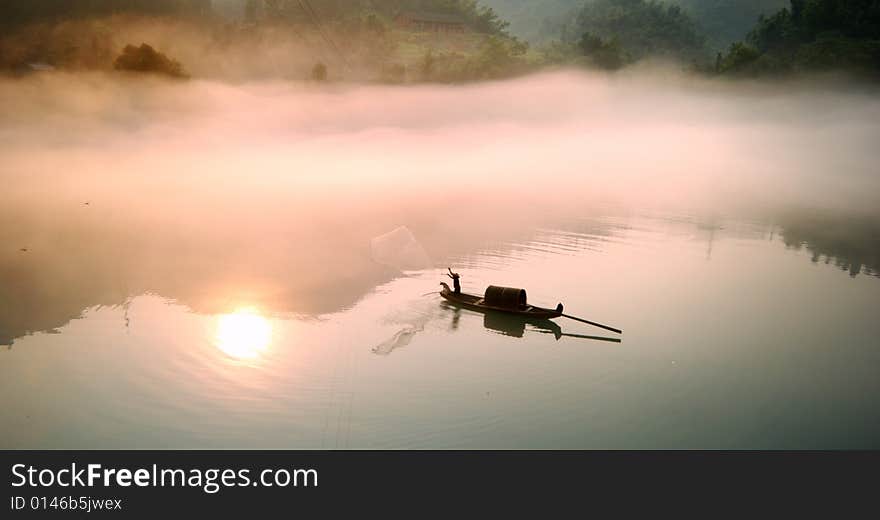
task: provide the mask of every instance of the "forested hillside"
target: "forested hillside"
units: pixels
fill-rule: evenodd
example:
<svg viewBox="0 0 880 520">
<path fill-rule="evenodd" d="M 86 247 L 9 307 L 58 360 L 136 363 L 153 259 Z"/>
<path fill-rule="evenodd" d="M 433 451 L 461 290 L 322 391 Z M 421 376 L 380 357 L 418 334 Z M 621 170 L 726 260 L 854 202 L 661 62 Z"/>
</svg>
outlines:
<svg viewBox="0 0 880 520">
<path fill-rule="evenodd" d="M 648 57 L 661 57 L 687 61 L 704 59 L 706 55 L 706 38 L 692 18 L 679 6 L 644 0 L 593 0 L 580 9 L 567 34 L 578 36 L 579 41 L 583 41 L 585 35 L 609 41 L 620 48 L 626 61 L 634 61 Z"/>
<path fill-rule="evenodd" d="M 787 0 L 668 0 L 684 8 L 699 26 L 701 31 L 706 35 L 709 46 L 715 49 L 725 48 L 732 43 L 745 37 L 762 14 L 770 14 L 787 5 Z"/>
<path fill-rule="evenodd" d="M 211 12 L 211 0 L 69 0 L 65 1 L 53 0 L 33 0 L 13 1 L 4 1 L 0 7 L 0 25 L 7 27 L 23 26 L 32 23 L 69 21 L 81 18 L 119 14 L 165 15 L 184 16 L 208 16 Z"/>
<path fill-rule="evenodd" d="M 742 75 L 761 75 L 844 69 L 871 75 L 880 75 L 880 0 L 791 0 L 790 5 L 769 16 L 762 17 L 744 41 L 733 44 L 724 56 L 718 56 L 718 72 Z"/>
<path fill-rule="evenodd" d="M 192 76 L 313 78 L 320 81 L 337 79 L 394 82 L 432 81 L 451 82 L 501 78 L 536 70 L 546 65 L 583 66 L 613 70 L 647 59 L 658 59 L 710 74 L 760 76 L 843 69 L 876 76 L 880 70 L 880 0 L 723 0 L 213 0 L 34 0 L 0 4 L 0 69 L 17 73 L 50 68 L 112 70 L 120 64 L 136 64 L 126 70 L 163 69 L 175 76 Z M 442 17 L 458 25 L 455 31 L 406 27 L 394 21 L 401 12 Z M 143 57 L 130 53 L 120 61 L 120 54 L 129 44 L 139 49 L 145 44 Z M 177 65 L 151 68 L 142 61 Z"/>
<path fill-rule="evenodd" d="M 534 44 L 542 43 L 560 38 L 570 19 L 587 0 L 482 0 L 483 4 L 492 8 L 503 18 L 509 22 L 511 33 Z"/>
<path fill-rule="evenodd" d="M 725 48 L 732 42 L 743 39 L 753 26 L 761 14 L 770 14 L 787 5 L 787 0 L 665 0 L 665 4 L 681 6 L 706 37 L 708 46 L 717 49 Z M 594 0 L 484 0 L 485 5 L 493 7 L 503 18 L 509 21 L 512 33 L 533 43 L 539 43 L 560 38 L 569 27 L 572 16 Z"/>
<path fill-rule="evenodd" d="M 494 32 L 503 30 L 506 25 L 491 8 L 475 0 L 322 0 L 318 1 L 292 0 L 73 0 L 66 1 L 49 0 L 5 1 L 0 8 L 0 24 L 7 26 L 18 26 L 36 22 L 59 21 L 80 18 L 120 14 L 191 16 L 207 17 L 216 14 L 245 18 L 258 16 L 310 21 L 316 15 L 332 20 L 356 18 L 366 13 L 373 13 L 390 18 L 398 13 L 408 11 L 428 11 L 436 13 L 451 13 L 460 16 L 476 30 Z"/>
<path fill-rule="evenodd" d="M 492 9 L 474 0 L 228 0 L 213 2 L 207 0 L 37 0 L 0 4 L 0 18 L 5 28 L 0 34 L 0 70 L 22 73 L 49 68 L 111 70 L 119 63 L 138 64 L 128 70 L 173 70 L 176 76 L 191 76 L 311 78 L 321 80 L 364 80 L 393 82 L 426 81 L 462 81 L 503 77 L 522 72 L 533 65 L 525 63 L 526 46 L 508 34 L 507 25 Z M 456 23 L 456 31 L 439 31 L 400 26 L 394 21 L 397 14 L 409 12 L 438 15 Z M 130 45 L 139 49 L 145 43 L 143 61 L 131 52 L 120 61 L 120 53 Z M 179 67 L 153 67 L 137 62 L 178 63 Z"/>
</svg>

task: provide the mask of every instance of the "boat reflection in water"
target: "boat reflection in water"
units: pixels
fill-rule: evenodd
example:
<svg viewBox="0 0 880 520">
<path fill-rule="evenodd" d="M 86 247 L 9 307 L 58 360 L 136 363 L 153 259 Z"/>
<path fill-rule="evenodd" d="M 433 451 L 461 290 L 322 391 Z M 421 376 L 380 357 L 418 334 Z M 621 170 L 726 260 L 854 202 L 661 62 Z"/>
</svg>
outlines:
<svg viewBox="0 0 880 520">
<path fill-rule="evenodd" d="M 269 321 L 252 308 L 241 308 L 232 313 L 218 316 L 216 322 L 214 342 L 217 348 L 230 357 L 239 360 L 250 360 L 258 358 L 265 353 L 271 343 L 272 333 L 272 327 Z"/>
<path fill-rule="evenodd" d="M 526 330 L 527 323 L 536 330 L 553 334 L 558 341 L 562 336 L 562 331 L 560 326 L 551 320 L 533 319 L 528 320 L 515 316 L 492 312 L 485 313 L 483 322 L 485 328 L 501 334 L 518 338 L 522 338 Z"/>
<path fill-rule="evenodd" d="M 518 338 L 523 338 L 526 330 L 546 334 L 553 334 L 556 340 L 566 337 L 621 343 L 621 338 L 584 335 L 564 332 L 560 325 L 549 319 L 524 318 L 520 316 L 507 314 L 500 312 L 488 311 L 483 313 L 483 324 L 485 328 L 495 333 Z M 461 308 L 446 302 L 442 302 L 443 306 L 453 311 L 453 329 L 457 328 L 461 313 Z"/>
</svg>

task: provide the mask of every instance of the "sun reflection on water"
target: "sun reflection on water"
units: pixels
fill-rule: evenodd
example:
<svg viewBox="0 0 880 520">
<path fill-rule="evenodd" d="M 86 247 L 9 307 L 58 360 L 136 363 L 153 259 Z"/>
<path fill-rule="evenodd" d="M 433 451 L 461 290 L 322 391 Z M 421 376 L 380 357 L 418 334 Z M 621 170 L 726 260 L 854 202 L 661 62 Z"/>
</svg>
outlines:
<svg viewBox="0 0 880 520">
<path fill-rule="evenodd" d="M 218 316 L 215 331 L 215 345 L 223 352 L 234 359 L 254 359 L 260 357 L 269 347 L 272 337 L 272 327 L 270 322 L 253 308 L 242 308 L 232 313 Z"/>
</svg>

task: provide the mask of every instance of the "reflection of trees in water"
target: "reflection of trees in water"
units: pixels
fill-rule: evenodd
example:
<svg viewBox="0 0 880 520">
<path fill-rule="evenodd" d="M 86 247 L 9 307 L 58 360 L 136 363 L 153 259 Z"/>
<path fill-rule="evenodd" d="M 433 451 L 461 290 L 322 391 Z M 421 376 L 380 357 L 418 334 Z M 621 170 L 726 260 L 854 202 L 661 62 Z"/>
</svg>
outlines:
<svg viewBox="0 0 880 520">
<path fill-rule="evenodd" d="M 401 275 L 398 270 L 378 264 L 371 256 L 371 239 L 397 226 L 398 216 L 386 216 L 380 199 L 326 212 L 327 196 L 291 207 L 280 189 L 279 199 L 258 199 L 259 204 L 245 205 L 233 195 L 213 194 L 238 209 L 218 215 L 201 198 L 165 201 L 162 213 L 136 207 L 126 214 L 106 200 L 67 206 L 53 199 L 40 206 L 33 203 L 0 204 L 0 254 L 0 345 L 10 345 L 16 338 L 62 327 L 94 306 L 125 307 L 132 297 L 151 293 L 176 302 L 200 314 L 223 314 L 243 305 L 255 307 L 268 314 L 322 315 L 348 309 L 379 285 Z M 472 205 L 458 212 L 460 218 L 445 223 L 443 228 L 427 234 L 426 249 L 441 252 L 473 249 L 487 234 L 483 228 L 469 225 L 487 206 Z M 430 202 L 418 201 L 418 210 L 400 210 L 413 224 L 413 233 L 421 239 L 438 211 Z M 497 211 L 481 221 L 497 236 L 522 225 L 514 214 Z M 52 212 L 39 210 L 45 205 L 53 208 Z M 440 198 L 439 207 L 449 203 Z"/>
<path fill-rule="evenodd" d="M 28 243 L 37 235 L 41 242 L 24 253 L 17 247 L 0 250 L 0 345 L 10 345 L 18 338 L 35 333 L 55 330 L 82 316 L 87 309 L 98 307 L 122 308 L 124 324 L 129 324 L 128 305 L 133 297 L 148 294 L 160 295 L 203 315 L 228 312 L 244 304 L 255 306 L 268 313 L 314 315 L 336 312 L 353 305 L 378 284 L 391 279 L 394 273 L 374 263 L 356 247 L 330 237 L 310 247 L 298 247 L 305 239 L 297 241 L 292 229 L 285 230 L 288 241 L 269 250 L 261 247 L 262 235 L 240 237 L 242 233 L 216 231 L 212 237 L 205 231 L 178 235 L 169 231 L 158 237 L 155 229 L 115 230 L 111 226 L 95 224 L 93 228 L 62 222 L 49 229 L 39 227 L 29 228 L 19 236 L 0 226 L 0 236 L 6 244 Z"/>
<path fill-rule="evenodd" d="M 781 222 L 782 237 L 786 247 L 799 250 L 803 247 L 812 254 L 811 260 L 815 263 L 822 261 L 827 264 L 833 263 L 840 268 L 849 272 L 850 276 L 854 277 L 861 273 L 880 277 L 880 219 L 865 217 L 846 217 L 818 214 L 783 218 Z"/>
<path fill-rule="evenodd" d="M 242 303 L 251 304 L 270 314 L 316 315 L 333 312 L 352 306 L 375 286 L 391 278 L 391 273 L 378 267 L 367 265 L 353 276 L 336 283 L 322 279 L 316 284 L 298 287 L 292 276 L 274 276 L 261 280 L 262 290 L 246 291 L 236 286 L 232 290 L 243 295 L 239 298 L 222 294 L 225 280 L 221 278 L 207 279 L 187 276 L 166 268 L 147 273 L 136 288 L 123 289 L 104 273 L 84 269 L 80 271 L 81 277 L 94 282 L 88 286 L 71 286 L 68 276 L 61 276 L 51 269 L 44 271 L 35 270 L 33 275 L 40 283 L 16 283 L 5 276 L 0 262 L 0 286 L 5 286 L 6 292 L 0 295 L 0 346 L 11 345 L 16 339 L 38 332 L 53 333 L 73 320 L 82 318 L 87 309 L 101 307 L 120 308 L 123 312 L 123 323 L 127 329 L 130 323 L 128 308 L 133 297 L 154 294 L 185 306 L 198 314 L 218 314 L 229 311 Z M 169 281 L 159 281 L 160 278 L 172 279 L 169 273 L 180 277 Z M 134 279 L 134 274 L 124 273 Z"/>
</svg>

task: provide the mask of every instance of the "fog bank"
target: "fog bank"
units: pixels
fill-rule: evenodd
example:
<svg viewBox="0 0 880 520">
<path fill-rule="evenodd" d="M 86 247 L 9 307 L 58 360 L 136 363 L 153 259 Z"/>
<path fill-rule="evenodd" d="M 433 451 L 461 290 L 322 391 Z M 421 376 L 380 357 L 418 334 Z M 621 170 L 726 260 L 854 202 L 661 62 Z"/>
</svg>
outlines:
<svg viewBox="0 0 880 520">
<path fill-rule="evenodd" d="M 91 193 L 104 192 L 109 185 L 124 184 L 130 191 L 141 182 L 191 187 L 197 193 L 229 190 L 232 196 L 270 184 L 267 196 L 279 196 L 278 183 L 290 190 L 328 190 L 337 196 L 398 193 L 424 200 L 427 186 L 435 196 L 477 197 L 502 192 L 557 192 L 551 205 L 603 197 L 637 205 L 668 201 L 713 208 L 722 203 L 749 198 L 772 205 L 789 203 L 847 207 L 876 203 L 876 139 L 880 116 L 880 102 L 871 95 L 826 89 L 687 81 L 675 76 L 653 79 L 636 73 L 614 76 L 569 72 L 538 75 L 511 81 L 455 87 L 318 86 L 299 83 L 265 82 L 232 85 L 208 81 L 177 82 L 101 75 L 42 74 L 24 79 L 0 81 L 2 166 L 7 183 L 33 182 L 37 175 L 55 183 L 72 178 Z M 520 203 L 530 204 L 541 197 L 530 196 Z M 481 202 L 497 202 L 497 195 Z"/>
<path fill-rule="evenodd" d="M 877 175 L 880 102 L 868 94 L 815 87 L 792 90 L 777 86 L 707 82 L 641 71 L 613 76 L 572 72 L 547 73 L 511 81 L 454 87 L 324 86 L 276 81 L 233 85 L 205 80 L 179 82 L 98 74 L 47 73 L 0 81 L 0 275 L 10 335 L 61 324 L 89 305 L 122 303 L 130 295 L 152 292 L 181 301 L 199 312 L 222 312 L 238 301 L 253 301 L 267 311 L 321 314 L 349 306 L 376 285 L 397 274 L 371 259 L 370 240 L 405 225 L 437 265 L 493 242 L 529 234 L 535 227 L 606 212 L 678 211 L 701 215 L 771 216 L 795 207 L 874 214 L 880 195 Z"/>
</svg>

